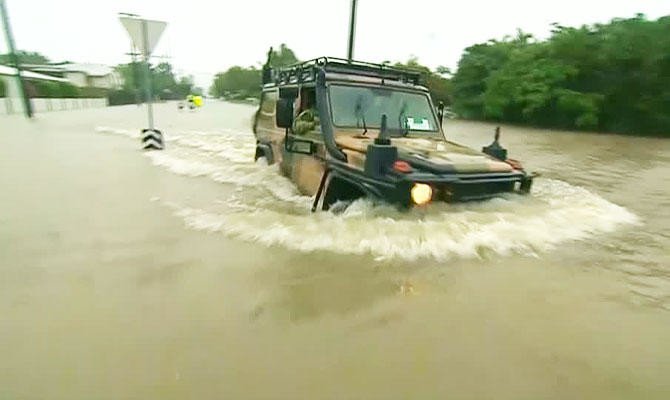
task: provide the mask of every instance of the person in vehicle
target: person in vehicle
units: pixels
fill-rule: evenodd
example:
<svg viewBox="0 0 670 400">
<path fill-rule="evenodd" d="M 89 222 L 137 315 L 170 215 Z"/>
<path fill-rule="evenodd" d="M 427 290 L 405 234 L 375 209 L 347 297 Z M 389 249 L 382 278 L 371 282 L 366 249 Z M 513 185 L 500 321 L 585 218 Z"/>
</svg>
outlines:
<svg viewBox="0 0 670 400">
<path fill-rule="evenodd" d="M 320 122 L 316 105 L 316 95 L 314 89 L 303 89 L 300 94 L 299 104 L 300 103 L 299 113 L 294 120 L 293 129 L 294 134 L 299 135 L 303 135 L 312 131 L 318 131 L 320 128 Z"/>
</svg>

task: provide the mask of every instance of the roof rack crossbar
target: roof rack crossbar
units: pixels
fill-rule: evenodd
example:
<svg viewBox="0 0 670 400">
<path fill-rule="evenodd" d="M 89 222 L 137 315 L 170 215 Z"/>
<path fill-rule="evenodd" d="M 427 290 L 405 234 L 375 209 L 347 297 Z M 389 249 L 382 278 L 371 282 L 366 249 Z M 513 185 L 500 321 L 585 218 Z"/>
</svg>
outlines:
<svg viewBox="0 0 670 400">
<path fill-rule="evenodd" d="M 399 81 L 419 85 L 420 76 L 420 72 L 390 66 L 386 64 L 380 64 L 358 61 L 349 61 L 341 58 L 323 57 L 302 62 L 280 68 L 272 69 L 272 82 L 279 85 L 293 84 L 297 84 L 315 81 L 319 70 L 323 68 L 326 72 L 345 73 L 369 77 L 374 77 L 385 80 Z"/>
</svg>

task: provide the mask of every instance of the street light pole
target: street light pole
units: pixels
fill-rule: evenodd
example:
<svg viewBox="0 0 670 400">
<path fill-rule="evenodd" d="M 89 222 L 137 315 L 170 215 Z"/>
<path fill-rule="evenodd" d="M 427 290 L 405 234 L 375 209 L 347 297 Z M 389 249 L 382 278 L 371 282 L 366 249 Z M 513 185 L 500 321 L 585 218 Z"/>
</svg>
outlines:
<svg viewBox="0 0 670 400">
<path fill-rule="evenodd" d="M 348 51 L 348 55 L 347 60 L 351 63 L 353 59 L 353 54 L 355 34 L 356 14 L 357 0 L 352 0 L 351 3 L 350 26 L 349 32 Z"/>
<path fill-rule="evenodd" d="M 31 118 L 33 115 L 32 105 L 27 95 L 23 79 L 21 74 L 20 63 L 16 52 L 12 33 L 9 22 L 9 18 L 4 0 L 0 0 L 0 15 L 2 18 L 9 54 L 11 64 L 16 68 L 16 76 L 20 93 L 24 104 L 24 110 L 26 117 Z"/>
</svg>

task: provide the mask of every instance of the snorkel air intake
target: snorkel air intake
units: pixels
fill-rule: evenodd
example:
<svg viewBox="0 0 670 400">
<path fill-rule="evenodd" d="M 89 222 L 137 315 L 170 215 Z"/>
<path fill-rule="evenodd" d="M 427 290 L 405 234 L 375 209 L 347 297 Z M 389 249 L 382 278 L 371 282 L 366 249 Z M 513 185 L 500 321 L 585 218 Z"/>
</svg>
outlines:
<svg viewBox="0 0 670 400">
<path fill-rule="evenodd" d="M 316 93 L 316 98 L 317 108 L 321 124 L 321 128 L 324 139 L 324 143 L 328 152 L 334 159 L 345 162 L 347 161 L 347 157 L 336 144 L 334 136 L 332 119 L 330 113 L 327 91 L 325 71 L 320 69 L 317 76 Z"/>
<path fill-rule="evenodd" d="M 368 145 L 365 163 L 365 173 L 373 177 L 377 177 L 384 176 L 397 159 L 398 155 L 397 147 L 391 145 L 391 141 L 388 135 L 387 126 L 387 115 L 382 115 L 380 132 L 373 144 Z"/>
</svg>

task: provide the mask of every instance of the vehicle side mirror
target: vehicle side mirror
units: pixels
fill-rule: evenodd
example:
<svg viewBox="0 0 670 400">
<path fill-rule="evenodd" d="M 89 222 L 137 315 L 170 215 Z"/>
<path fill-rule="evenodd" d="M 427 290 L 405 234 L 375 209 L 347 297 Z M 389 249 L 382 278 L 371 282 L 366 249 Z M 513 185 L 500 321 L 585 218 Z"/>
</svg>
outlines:
<svg viewBox="0 0 670 400">
<path fill-rule="evenodd" d="M 276 104 L 276 126 L 283 128 L 291 128 L 293 121 L 293 100 L 288 98 L 279 98 Z"/>
</svg>

